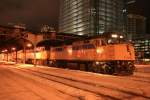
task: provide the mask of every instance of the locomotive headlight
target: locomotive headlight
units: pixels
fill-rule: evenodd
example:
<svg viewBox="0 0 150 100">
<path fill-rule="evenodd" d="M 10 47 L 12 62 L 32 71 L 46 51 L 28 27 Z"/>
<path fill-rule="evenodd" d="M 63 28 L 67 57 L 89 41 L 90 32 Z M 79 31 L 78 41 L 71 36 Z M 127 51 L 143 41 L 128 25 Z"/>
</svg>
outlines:
<svg viewBox="0 0 150 100">
<path fill-rule="evenodd" d="M 5 49 L 4 52 L 7 52 L 9 50 Z"/>
<path fill-rule="evenodd" d="M 99 65 L 101 63 L 97 61 L 97 62 L 94 63 L 97 65 Z"/>
<path fill-rule="evenodd" d="M 27 46 L 28 47 L 32 47 L 32 44 L 28 43 Z"/>
<path fill-rule="evenodd" d="M 110 39 L 109 38 L 108 43 L 112 43 L 112 39 Z"/>
<path fill-rule="evenodd" d="M 103 51 L 103 48 L 98 48 L 97 47 L 96 52 L 99 54 L 103 53 L 104 49 Z"/>
<path fill-rule="evenodd" d="M 70 47 L 68 50 L 69 55 L 70 54 L 72 54 L 72 49 Z"/>
<path fill-rule="evenodd" d="M 116 34 L 112 34 L 111 37 L 114 38 L 118 38 L 118 35 Z"/>
<path fill-rule="evenodd" d="M 36 52 L 36 59 L 42 59 L 42 52 L 38 52 L 37 54 Z"/>
</svg>

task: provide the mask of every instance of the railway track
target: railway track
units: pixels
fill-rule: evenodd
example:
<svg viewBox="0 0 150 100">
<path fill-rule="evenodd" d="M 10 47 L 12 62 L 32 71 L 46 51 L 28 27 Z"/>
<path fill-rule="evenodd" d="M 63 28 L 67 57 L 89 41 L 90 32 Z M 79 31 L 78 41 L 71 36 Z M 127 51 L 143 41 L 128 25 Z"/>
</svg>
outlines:
<svg viewBox="0 0 150 100">
<path fill-rule="evenodd" d="M 68 86 L 72 88 L 74 88 L 78 90 L 79 90 L 93 94 L 98 97 L 101 98 L 101 97 L 106 98 L 101 100 L 120 100 L 120 99 L 113 97 L 112 97 L 108 95 L 101 94 L 96 92 L 95 91 L 84 88 L 83 88 L 76 86 L 75 86 L 70 83 L 66 82 L 67 80 L 66 81 L 64 77 L 62 80 L 62 78 L 55 76 L 57 77 L 55 77 L 51 75 L 42 74 L 37 71 L 33 71 L 28 69 L 21 69 L 23 68 L 17 70 L 24 72 L 25 73 L 26 73 L 39 77 L 50 81 L 53 82 L 55 82 L 59 84 L 64 84 L 62 85 Z M 85 100 L 84 97 L 85 96 L 75 96 L 73 97 L 76 97 L 80 100 Z M 59 91 L 65 94 L 73 96 L 72 94 L 67 93 L 64 91 L 60 89 L 58 89 Z M 73 81 L 71 78 L 69 81 Z M 98 99 L 96 100 L 100 100 L 102 99 Z"/>
<path fill-rule="evenodd" d="M 40 98 L 40 99 L 37 100 L 47 100 L 51 99 L 49 97 L 52 95 L 48 93 L 50 92 L 51 94 L 51 91 L 48 91 L 50 90 L 48 89 L 52 87 L 43 88 L 43 85 L 45 84 L 41 84 L 40 82 L 35 83 L 37 84 L 35 85 L 34 86 L 35 82 L 34 84 L 35 81 L 29 78 L 26 78 L 21 75 L 17 73 L 12 72 L 14 71 L 8 70 L 3 73 L 0 74 L 2 74 L 12 82 L 12 83 L 15 82 L 25 89 L 26 89 L 26 92 L 28 89 L 28 92 L 31 91 L 31 93 L 35 94 L 36 96 Z M 75 96 L 65 93 L 64 93 L 60 91 L 55 89 L 55 92 L 59 93 L 58 94 L 58 98 L 60 98 L 61 96 L 61 100 L 65 100 L 67 100 L 62 97 L 65 97 L 66 97 L 72 100 L 84 100 L 79 96 Z M 42 89 L 45 89 L 46 93 L 44 94 L 40 94 L 44 92 L 43 90 L 41 92 L 41 87 Z M 38 85 L 38 88 L 35 89 L 35 87 L 37 87 Z M 33 89 L 30 87 L 34 87 Z M 35 98 L 31 99 L 34 100 L 34 99 Z M 13 79 L 12 77 L 13 75 Z M 60 99 L 57 99 L 59 100 L 60 100 Z M 38 92 L 40 93 L 37 93 Z"/>
<path fill-rule="evenodd" d="M 127 79 L 133 81 L 140 82 L 144 82 L 150 84 L 150 75 L 140 75 L 143 73 L 139 73 L 135 72 L 135 75 L 131 75 L 127 76 L 129 75 L 125 76 L 121 76 L 121 78 L 118 74 L 117 77 L 117 78 L 122 79 Z M 63 72 L 65 73 L 63 74 L 69 74 L 67 73 Z M 43 70 L 41 67 L 40 70 Z M 72 71 L 74 72 L 74 70 L 69 70 Z M 94 73 L 92 74 L 96 74 L 98 73 Z M 47 70 L 47 69 L 46 68 L 46 70 Z"/>
<path fill-rule="evenodd" d="M 150 84 L 150 78 L 148 77 L 141 76 L 135 75 L 131 76 L 127 76 L 117 77 L 120 79 L 127 79 L 133 81 L 139 82 L 146 83 Z"/>
<path fill-rule="evenodd" d="M 101 97 L 101 96 L 108 99 L 113 100 L 130 99 L 137 97 L 140 97 L 144 99 L 142 100 L 150 99 L 150 97 L 149 96 L 145 96 L 144 93 L 139 93 L 131 91 L 124 90 L 110 87 L 103 86 L 105 85 L 98 84 L 87 82 L 80 80 L 78 80 L 71 78 L 55 75 L 46 73 L 36 70 L 24 68 L 19 68 L 17 69 L 23 72 L 28 73 L 29 73 L 29 74 L 43 78 L 47 80 L 53 81 L 58 83 L 66 85 L 70 87 L 71 87 L 85 91 L 95 94 Z"/>
</svg>

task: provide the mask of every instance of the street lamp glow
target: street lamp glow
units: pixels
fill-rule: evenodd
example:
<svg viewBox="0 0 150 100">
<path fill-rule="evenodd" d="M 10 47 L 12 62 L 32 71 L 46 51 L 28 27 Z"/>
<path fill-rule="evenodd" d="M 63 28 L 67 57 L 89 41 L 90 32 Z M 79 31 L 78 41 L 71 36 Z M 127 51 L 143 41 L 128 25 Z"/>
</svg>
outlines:
<svg viewBox="0 0 150 100">
<path fill-rule="evenodd" d="M 119 37 L 122 39 L 125 37 L 121 36 Z"/>
<path fill-rule="evenodd" d="M 14 51 L 17 49 L 14 47 L 11 49 Z"/>
<path fill-rule="evenodd" d="M 2 50 L 2 54 L 3 53 L 6 51 Z"/>
<path fill-rule="evenodd" d="M 1 51 L 3 53 L 5 53 L 9 51 L 6 49 Z"/>
<path fill-rule="evenodd" d="M 9 50 L 5 49 L 4 52 L 7 52 Z"/>
<path fill-rule="evenodd" d="M 27 47 L 31 47 L 33 45 L 29 43 L 28 42 Z"/>
</svg>

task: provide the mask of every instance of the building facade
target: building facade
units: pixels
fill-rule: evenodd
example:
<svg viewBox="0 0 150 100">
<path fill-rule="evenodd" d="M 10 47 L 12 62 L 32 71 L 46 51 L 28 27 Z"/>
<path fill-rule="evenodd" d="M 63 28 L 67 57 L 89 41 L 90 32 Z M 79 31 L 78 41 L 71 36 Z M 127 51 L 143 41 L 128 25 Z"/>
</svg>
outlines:
<svg viewBox="0 0 150 100">
<path fill-rule="evenodd" d="M 150 63 L 150 35 L 148 34 L 135 34 L 137 35 L 133 35 L 133 39 L 136 53 L 136 58 L 137 62 L 140 62 L 138 63 L 142 62 L 146 62 Z"/>
<path fill-rule="evenodd" d="M 79 35 L 98 35 L 103 33 L 106 32 L 114 31 L 121 32 L 123 31 L 123 15 L 124 1 L 126 0 L 61 0 L 60 3 L 61 7 L 60 7 L 59 32 L 74 34 Z"/>
<path fill-rule="evenodd" d="M 132 14 L 128 14 L 127 19 L 128 17 L 127 24 L 127 33 L 131 36 L 137 34 L 145 34 L 146 32 L 146 17 L 142 16 L 143 15 Z"/>
</svg>

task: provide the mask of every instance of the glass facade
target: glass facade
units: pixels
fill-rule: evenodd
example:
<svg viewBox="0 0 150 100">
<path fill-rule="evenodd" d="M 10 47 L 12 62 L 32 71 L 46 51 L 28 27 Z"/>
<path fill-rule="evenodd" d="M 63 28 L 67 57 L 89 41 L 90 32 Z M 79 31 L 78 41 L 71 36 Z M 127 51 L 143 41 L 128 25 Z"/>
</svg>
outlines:
<svg viewBox="0 0 150 100">
<path fill-rule="evenodd" d="M 63 0 L 59 1 L 61 2 L 59 25 L 59 32 L 74 34 L 81 35 L 96 35 L 101 34 L 104 32 L 113 31 L 122 32 L 123 30 L 123 14 L 124 0 Z"/>
<path fill-rule="evenodd" d="M 127 30 L 128 34 L 145 34 L 146 32 L 146 18 L 144 16 L 133 14 L 128 14 L 127 27 L 128 25 Z"/>
<path fill-rule="evenodd" d="M 140 35 L 135 35 L 133 38 L 135 49 L 136 53 L 136 57 L 137 61 L 146 62 L 150 62 L 150 35 L 148 34 L 142 34 Z"/>
</svg>

